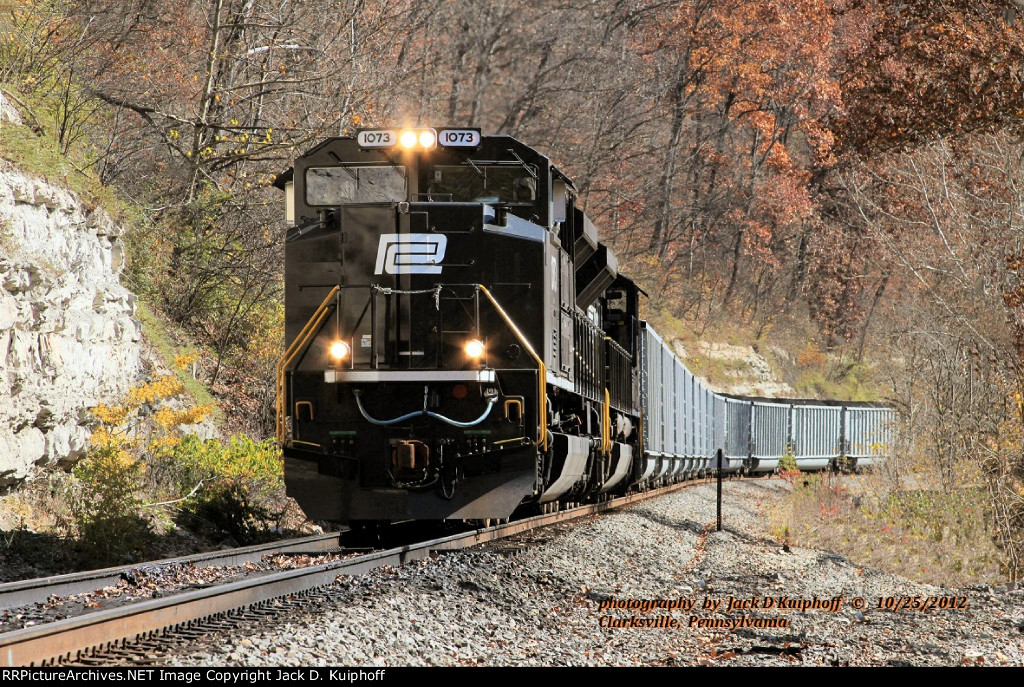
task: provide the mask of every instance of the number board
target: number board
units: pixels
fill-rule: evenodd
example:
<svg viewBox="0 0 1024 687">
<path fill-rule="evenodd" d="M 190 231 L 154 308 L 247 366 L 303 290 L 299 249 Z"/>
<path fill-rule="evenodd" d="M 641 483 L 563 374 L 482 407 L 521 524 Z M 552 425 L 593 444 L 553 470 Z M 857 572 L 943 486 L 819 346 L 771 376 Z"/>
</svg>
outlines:
<svg viewBox="0 0 1024 687">
<path fill-rule="evenodd" d="M 372 130 L 362 130 L 358 132 L 356 137 L 357 143 L 361 148 L 371 148 L 392 147 L 398 143 L 398 135 L 396 131 L 388 129 L 376 129 Z"/>
<path fill-rule="evenodd" d="M 482 138 L 479 130 L 473 129 L 443 129 L 438 132 L 438 143 L 444 147 L 460 147 L 475 148 L 480 146 Z"/>
</svg>

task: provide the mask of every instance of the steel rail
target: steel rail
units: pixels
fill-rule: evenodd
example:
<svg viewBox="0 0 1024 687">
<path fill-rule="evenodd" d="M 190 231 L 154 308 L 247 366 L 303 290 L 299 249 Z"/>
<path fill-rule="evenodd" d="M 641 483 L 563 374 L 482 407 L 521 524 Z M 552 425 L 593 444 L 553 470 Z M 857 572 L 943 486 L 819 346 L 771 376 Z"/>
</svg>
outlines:
<svg viewBox="0 0 1024 687">
<path fill-rule="evenodd" d="M 102 611 L 0 634 L 0 666 L 50 665 L 62 660 L 76 660 L 89 650 L 103 650 L 234 611 L 332 584 L 340 575 L 357 575 L 385 565 L 398 566 L 409 561 L 427 558 L 432 551 L 461 549 L 549 525 L 629 505 L 707 481 L 700 480 L 680 483 L 595 504 L 590 504 L 521 520 L 315 566 L 278 573 Z"/>
<path fill-rule="evenodd" d="M 54 596 L 62 597 L 89 592 L 114 584 L 125 575 L 137 570 L 157 569 L 174 565 L 192 565 L 196 567 L 233 566 L 260 561 L 263 556 L 279 553 L 307 552 L 311 553 L 326 552 L 338 547 L 340 543 L 340 532 L 325 534 L 206 553 L 123 566 L 51 576 L 22 581 L 0 583 L 0 610 L 20 607 L 43 602 Z"/>
</svg>

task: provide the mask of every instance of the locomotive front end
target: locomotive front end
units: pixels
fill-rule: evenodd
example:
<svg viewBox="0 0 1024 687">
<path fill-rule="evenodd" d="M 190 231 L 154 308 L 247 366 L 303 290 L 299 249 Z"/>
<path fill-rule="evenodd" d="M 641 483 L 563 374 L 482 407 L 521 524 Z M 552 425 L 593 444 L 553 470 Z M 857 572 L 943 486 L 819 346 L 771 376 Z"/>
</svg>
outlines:
<svg viewBox="0 0 1024 687">
<path fill-rule="evenodd" d="M 535 346 L 551 314 L 546 311 L 548 238 L 546 229 L 548 166 L 540 155 L 507 137 L 482 138 L 476 130 L 366 130 L 354 138 L 334 138 L 306 153 L 278 183 L 287 192 L 292 224 L 285 246 L 286 336 L 289 346 L 278 367 L 278 437 L 284 447 L 286 487 L 310 517 L 323 520 L 486 519 L 507 517 L 543 483 L 538 455 L 546 445 L 545 365 Z"/>
</svg>

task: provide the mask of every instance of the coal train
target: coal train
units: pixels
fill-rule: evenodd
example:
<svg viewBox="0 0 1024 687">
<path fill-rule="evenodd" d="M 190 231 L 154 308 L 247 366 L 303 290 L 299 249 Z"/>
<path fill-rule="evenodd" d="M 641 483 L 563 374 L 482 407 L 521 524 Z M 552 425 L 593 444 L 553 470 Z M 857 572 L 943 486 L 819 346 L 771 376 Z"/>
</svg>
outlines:
<svg viewBox="0 0 1024 687">
<path fill-rule="evenodd" d="M 578 204 L 574 183 L 542 154 L 509 136 L 485 136 L 474 128 L 379 128 L 327 140 L 300 157 L 275 182 L 286 198 L 285 284 L 286 350 L 277 368 L 277 437 L 283 448 L 287 489 L 311 518 L 331 521 L 498 520 L 520 512 L 549 512 L 562 504 L 606 499 L 623 492 L 663 485 L 712 470 L 772 472 L 787 453 L 805 470 L 867 465 L 884 455 L 890 442 L 891 410 L 863 405 L 733 398 L 713 393 L 679 361 L 650 325 L 639 317 L 640 288 L 617 268 L 616 259 Z"/>
</svg>

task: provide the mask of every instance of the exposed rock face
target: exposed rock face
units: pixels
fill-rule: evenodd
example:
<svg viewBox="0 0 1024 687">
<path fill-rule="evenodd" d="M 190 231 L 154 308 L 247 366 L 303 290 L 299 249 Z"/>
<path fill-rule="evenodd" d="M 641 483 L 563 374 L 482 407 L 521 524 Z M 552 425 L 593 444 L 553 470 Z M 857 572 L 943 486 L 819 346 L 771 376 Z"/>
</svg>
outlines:
<svg viewBox="0 0 1024 687">
<path fill-rule="evenodd" d="M 10 123 L 11 124 L 21 124 L 22 122 L 19 112 L 3 95 L 0 95 L 0 124 Z"/>
<path fill-rule="evenodd" d="M 767 360 L 756 352 L 751 346 L 739 346 L 722 343 L 698 342 L 694 348 L 697 356 L 721 361 L 727 366 L 723 373 L 732 380 L 727 385 L 708 383 L 714 392 L 750 396 L 779 397 L 792 397 L 796 395 L 794 389 L 787 384 L 777 380 Z M 688 360 L 688 352 L 679 339 L 672 342 L 676 354 L 683 360 Z"/>
<path fill-rule="evenodd" d="M 116 402 L 138 378 L 141 370 L 141 331 L 134 317 L 134 296 L 120 284 L 118 276 L 124 259 L 119 229 L 104 211 L 84 208 L 73 193 L 17 172 L 10 164 L 0 159 L 0 484 L 8 484 L 24 478 L 33 464 L 76 462 L 85 452 L 91 431 L 88 409 L 101 402 Z"/>
</svg>

